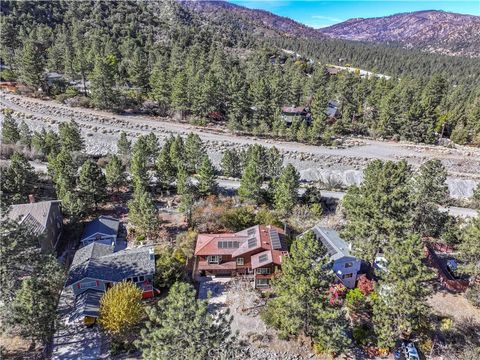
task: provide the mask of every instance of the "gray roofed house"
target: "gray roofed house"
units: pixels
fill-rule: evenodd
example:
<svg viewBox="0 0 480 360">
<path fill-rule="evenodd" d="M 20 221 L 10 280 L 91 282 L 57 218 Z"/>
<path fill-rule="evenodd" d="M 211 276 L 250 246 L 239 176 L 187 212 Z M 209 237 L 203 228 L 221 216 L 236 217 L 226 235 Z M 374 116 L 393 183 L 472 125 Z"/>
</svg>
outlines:
<svg viewBox="0 0 480 360">
<path fill-rule="evenodd" d="M 92 242 L 76 251 L 70 268 L 65 287 L 71 287 L 76 298 L 76 309 L 75 318 L 83 318 L 86 324 L 91 324 L 98 316 L 99 301 L 104 292 L 115 283 L 123 281 L 132 282 L 138 286 L 143 292 L 143 298 L 154 297 L 153 281 L 155 272 L 155 258 L 153 246 L 149 246 L 125 249 L 116 251 L 114 246 L 96 242 Z"/>
<path fill-rule="evenodd" d="M 63 227 L 63 217 L 61 212 L 60 201 L 57 200 L 34 202 L 23 204 L 11 205 L 7 216 L 11 220 L 15 221 L 28 227 L 35 236 L 40 236 L 40 246 L 44 252 L 48 253 L 52 252 L 58 248 L 59 242 Z"/>
<path fill-rule="evenodd" d="M 311 229 L 314 233 L 317 240 L 319 240 L 326 249 L 332 263 L 333 270 L 342 283 L 347 287 L 351 288 L 355 287 L 356 279 L 361 266 L 361 260 L 352 255 L 351 254 L 351 246 L 344 240 L 340 236 L 334 229 L 322 227 L 316 225 Z"/>
<path fill-rule="evenodd" d="M 106 244 L 116 244 L 117 235 L 119 230 L 120 222 L 118 219 L 111 217 L 103 215 L 89 222 L 84 230 L 80 241 L 81 241 L 84 246 L 92 242 L 100 242 Z"/>
<path fill-rule="evenodd" d="M 153 247 L 129 248 L 115 252 L 113 246 L 95 242 L 93 242 L 77 251 L 73 260 L 67 279 L 66 286 L 72 285 L 86 278 L 100 280 L 108 282 L 118 282 L 136 275 L 153 275 L 155 271 L 155 260 L 153 254 Z"/>
<path fill-rule="evenodd" d="M 325 111 L 325 115 L 326 114 L 328 118 L 334 118 L 339 115 L 339 106 L 340 106 L 338 102 L 331 100 L 330 100 L 327 105 L 327 107 Z"/>
</svg>

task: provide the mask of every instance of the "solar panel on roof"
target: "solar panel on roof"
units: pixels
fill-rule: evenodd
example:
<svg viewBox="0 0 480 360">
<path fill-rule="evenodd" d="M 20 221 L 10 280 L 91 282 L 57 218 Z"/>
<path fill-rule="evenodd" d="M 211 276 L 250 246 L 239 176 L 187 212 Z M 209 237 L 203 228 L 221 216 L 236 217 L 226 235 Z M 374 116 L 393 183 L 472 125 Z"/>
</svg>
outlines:
<svg viewBox="0 0 480 360">
<path fill-rule="evenodd" d="M 247 230 L 247 234 L 250 236 L 255 234 L 256 232 L 255 228 L 252 228 Z"/>
<path fill-rule="evenodd" d="M 278 232 L 275 230 L 271 229 L 269 233 L 272 244 L 272 248 L 275 249 L 281 249 L 282 247 L 282 246 Z"/>
<path fill-rule="evenodd" d="M 221 249 L 226 249 L 239 248 L 239 242 L 237 241 L 219 241 L 218 244 L 218 248 Z"/>
<path fill-rule="evenodd" d="M 248 239 L 248 248 L 251 248 L 256 246 L 257 244 L 257 238 L 255 237 L 253 237 Z"/>
<path fill-rule="evenodd" d="M 261 254 L 263 255 L 259 256 L 259 262 L 262 263 L 268 260 L 268 255 L 266 254 Z"/>
</svg>

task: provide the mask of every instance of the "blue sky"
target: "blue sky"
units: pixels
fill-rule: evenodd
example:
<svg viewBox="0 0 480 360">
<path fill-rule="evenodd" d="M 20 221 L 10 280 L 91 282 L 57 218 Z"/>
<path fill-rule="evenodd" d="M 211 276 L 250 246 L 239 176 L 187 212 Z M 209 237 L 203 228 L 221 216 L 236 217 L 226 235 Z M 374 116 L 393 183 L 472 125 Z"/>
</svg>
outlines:
<svg viewBox="0 0 480 360">
<path fill-rule="evenodd" d="M 278 0 L 227 0 L 227 1 L 250 8 L 267 10 L 275 14 L 288 17 L 302 23 L 316 28 L 328 26 L 353 18 L 359 17 L 363 18 L 385 16 L 403 12 L 409 12 L 423 10 L 441 10 L 465 14 L 470 14 L 480 16 L 480 0 L 468 1 L 449 1 L 445 0 L 417 1 L 413 0 L 407 1 L 387 0 L 381 1 L 377 0 L 357 1 L 340 0 L 332 1 L 298 0 L 294 1 Z"/>
</svg>

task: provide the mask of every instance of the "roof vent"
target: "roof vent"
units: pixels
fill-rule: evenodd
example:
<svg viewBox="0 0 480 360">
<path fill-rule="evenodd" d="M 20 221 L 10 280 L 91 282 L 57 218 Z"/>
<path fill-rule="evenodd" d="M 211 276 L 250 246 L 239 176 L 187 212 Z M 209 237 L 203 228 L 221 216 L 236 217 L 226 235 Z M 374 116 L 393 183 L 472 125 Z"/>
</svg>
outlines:
<svg viewBox="0 0 480 360">
<path fill-rule="evenodd" d="M 152 248 L 150 249 L 149 250 L 149 254 L 150 260 L 155 260 L 155 256 L 154 249 Z"/>
</svg>

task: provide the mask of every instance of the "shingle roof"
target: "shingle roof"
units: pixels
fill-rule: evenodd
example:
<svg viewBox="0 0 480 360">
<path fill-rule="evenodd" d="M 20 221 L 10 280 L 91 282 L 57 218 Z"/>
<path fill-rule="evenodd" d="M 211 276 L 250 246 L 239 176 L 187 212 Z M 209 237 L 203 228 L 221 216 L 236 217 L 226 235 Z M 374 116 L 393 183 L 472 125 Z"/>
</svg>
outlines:
<svg viewBox="0 0 480 360">
<path fill-rule="evenodd" d="M 119 227 L 119 220 L 112 217 L 104 216 L 103 215 L 93 220 L 88 223 L 82 235 L 82 239 L 87 238 L 97 233 L 108 235 L 117 235 Z"/>
<path fill-rule="evenodd" d="M 8 214 L 8 218 L 31 227 L 33 232 L 38 235 L 44 232 L 45 230 L 52 205 L 60 203 L 60 201 L 57 200 L 45 201 L 31 203 L 11 205 Z"/>
<path fill-rule="evenodd" d="M 155 261 L 153 253 L 153 247 L 148 246 L 136 248 L 128 248 L 117 252 L 113 252 L 113 247 L 109 245 L 93 242 L 77 251 L 72 263 L 65 286 L 69 286 L 85 278 L 89 278 L 98 279 L 106 281 L 117 282 L 136 275 L 153 275 L 155 271 Z"/>
<path fill-rule="evenodd" d="M 103 297 L 104 292 L 91 289 L 89 289 L 84 292 L 78 295 L 75 300 L 75 312 L 74 317 L 78 319 L 78 318 L 87 316 L 94 317 L 98 317 L 99 315 L 100 302 L 102 295 Z"/>
<path fill-rule="evenodd" d="M 348 244 L 344 240 L 340 238 L 339 233 L 332 229 L 316 226 L 315 225 L 312 229 L 316 236 L 317 240 L 320 240 L 327 250 L 328 255 L 330 256 L 333 261 L 346 256 L 350 256 L 350 248 Z"/>
</svg>

